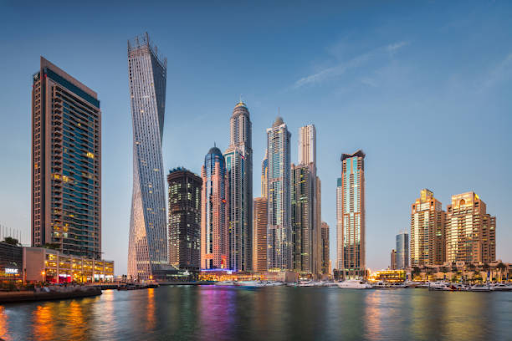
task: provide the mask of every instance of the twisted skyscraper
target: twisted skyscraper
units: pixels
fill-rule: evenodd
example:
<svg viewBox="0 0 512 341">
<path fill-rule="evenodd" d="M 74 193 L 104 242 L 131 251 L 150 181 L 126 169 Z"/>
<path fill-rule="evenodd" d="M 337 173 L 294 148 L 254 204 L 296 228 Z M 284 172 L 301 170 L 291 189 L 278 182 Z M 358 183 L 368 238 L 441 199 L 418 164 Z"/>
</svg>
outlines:
<svg viewBox="0 0 512 341">
<path fill-rule="evenodd" d="M 165 194 L 162 154 L 162 140 L 165 110 L 166 68 L 167 61 L 158 57 L 157 50 L 150 42 L 147 32 L 143 37 L 138 37 L 128 43 L 129 84 L 130 88 L 133 129 L 133 187 L 128 256 L 128 277 L 134 280 L 143 280 L 152 279 L 161 266 L 168 263 L 167 251 L 166 211 Z"/>
</svg>

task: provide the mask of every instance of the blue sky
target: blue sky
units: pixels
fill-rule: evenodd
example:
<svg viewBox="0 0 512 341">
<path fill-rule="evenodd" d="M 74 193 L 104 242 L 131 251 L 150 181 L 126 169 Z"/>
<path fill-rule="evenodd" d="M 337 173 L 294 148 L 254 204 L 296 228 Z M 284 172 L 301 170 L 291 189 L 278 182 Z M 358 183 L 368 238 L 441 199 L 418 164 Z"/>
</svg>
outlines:
<svg viewBox="0 0 512 341">
<path fill-rule="evenodd" d="M 23 243 L 30 243 L 30 105 L 31 75 L 36 72 L 42 55 L 98 93 L 103 113 L 103 257 L 116 260 L 116 274 L 126 273 L 132 178 L 132 136 L 127 69 L 127 39 L 147 31 L 168 60 L 167 103 L 163 145 L 165 169 L 184 166 L 199 174 L 205 155 L 214 142 L 224 151 L 229 141 L 229 117 L 241 94 L 249 107 L 253 124 L 254 167 L 255 173 L 254 194 L 260 194 L 259 172 L 265 149 L 266 130 L 272 123 L 279 109 L 292 134 L 292 160 L 297 162 L 297 133 L 300 126 L 312 123 L 317 127 L 318 169 L 322 184 L 322 217 L 331 227 L 331 258 L 335 258 L 335 179 L 340 176 L 340 155 L 362 149 L 366 152 L 366 196 L 367 264 L 372 269 L 387 267 L 398 230 L 410 228 L 410 207 L 423 187 L 431 189 L 445 208 L 453 194 L 474 190 L 487 204 L 488 212 L 497 216 L 497 257 L 512 262 L 512 216 L 508 197 L 511 192 L 512 138 L 509 133 L 512 127 L 512 5 L 506 1 L 415 2 L 385 1 L 352 4 L 300 2 L 201 2 L 153 3 L 120 2 L 116 5 L 99 2 L 80 7 L 67 2 L 47 2 L 43 7 L 36 2 L 1 1 L 0 12 L 2 81 L 0 85 L 0 224 L 23 231 Z"/>
</svg>

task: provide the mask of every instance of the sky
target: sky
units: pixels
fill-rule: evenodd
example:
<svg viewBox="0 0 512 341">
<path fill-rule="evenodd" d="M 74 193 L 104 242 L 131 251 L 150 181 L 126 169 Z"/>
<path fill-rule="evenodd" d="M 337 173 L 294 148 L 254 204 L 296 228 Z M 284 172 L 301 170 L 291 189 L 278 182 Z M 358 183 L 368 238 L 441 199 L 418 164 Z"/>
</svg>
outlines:
<svg viewBox="0 0 512 341">
<path fill-rule="evenodd" d="M 22 232 L 22 242 L 30 245 L 31 76 L 39 70 L 39 57 L 43 56 L 98 93 L 102 112 L 102 238 L 103 258 L 115 261 L 115 274 L 126 273 L 132 182 L 132 131 L 127 68 L 127 40 L 146 32 L 168 60 L 166 110 L 163 143 L 164 169 L 183 166 L 199 174 L 206 153 L 215 144 L 224 151 L 229 144 L 229 118 L 241 95 L 249 107 L 253 128 L 254 170 L 254 195 L 260 196 L 260 171 L 266 145 L 266 132 L 279 112 L 292 134 L 292 162 L 297 162 L 297 136 L 300 125 L 315 124 L 317 131 L 318 174 L 322 182 L 322 219 L 330 225 L 331 259 L 336 259 L 335 202 L 336 182 L 341 173 L 340 154 L 365 151 L 367 264 L 372 270 L 388 267 L 397 232 L 410 229 L 410 207 L 424 187 L 430 189 L 445 208 L 453 195 L 474 190 L 487 205 L 488 213 L 497 216 L 497 258 L 512 263 L 512 212 L 510 208 L 512 148 L 512 4 L 507 1 L 397 1 L 353 2 L 263 1 L 118 2 L 114 3 L 88 1 L 83 7 L 69 2 L 47 1 L 43 7 L 39 2 L 0 0 L 0 69 L 0 224 Z"/>
</svg>

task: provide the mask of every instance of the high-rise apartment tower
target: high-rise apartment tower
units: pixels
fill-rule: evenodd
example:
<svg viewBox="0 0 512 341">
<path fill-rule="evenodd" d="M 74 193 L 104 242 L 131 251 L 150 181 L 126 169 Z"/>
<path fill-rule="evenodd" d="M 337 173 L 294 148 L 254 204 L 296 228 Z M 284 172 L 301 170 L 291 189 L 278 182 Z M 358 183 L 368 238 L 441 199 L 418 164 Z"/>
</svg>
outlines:
<svg viewBox="0 0 512 341">
<path fill-rule="evenodd" d="M 229 242 L 230 246 L 229 257 L 230 270 L 238 271 L 248 271 L 252 269 L 253 243 L 252 223 L 253 203 L 253 180 L 252 171 L 253 167 L 252 158 L 252 124 L 250 120 L 250 115 L 246 104 L 241 101 L 234 108 L 230 121 L 230 145 L 224 154 L 229 184 L 229 191 L 227 199 L 229 203 Z"/>
<path fill-rule="evenodd" d="M 41 56 L 39 71 L 33 77 L 32 100 L 32 227 L 32 246 L 42 246 L 52 244 L 65 254 L 99 259 L 101 255 L 101 119 L 100 103 L 96 93 Z"/>
<path fill-rule="evenodd" d="M 267 237 L 267 258 L 268 270 L 287 270 L 292 269 L 291 220 L 291 192 L 290 163 L 290 141 L 291 135 L 286 125 L 281 117 L 277 117 L 271 128 L 267 129 L 268 171 L 268 214 Z"/>
<path fill-rule="evenodd" d="M 341 269 L 343 278 L 364 278 L 366 275 L 365 250 L 365 187 L 364 162 L 365 154 L 361 149 L 353 154 L 343 154 L 341 158 L 342 164 L 342 187 L 341 191 L 342 219 L 342 228 L 341 235 L 342 243 L 341 262 L 342 267 Z"/>
</svg>

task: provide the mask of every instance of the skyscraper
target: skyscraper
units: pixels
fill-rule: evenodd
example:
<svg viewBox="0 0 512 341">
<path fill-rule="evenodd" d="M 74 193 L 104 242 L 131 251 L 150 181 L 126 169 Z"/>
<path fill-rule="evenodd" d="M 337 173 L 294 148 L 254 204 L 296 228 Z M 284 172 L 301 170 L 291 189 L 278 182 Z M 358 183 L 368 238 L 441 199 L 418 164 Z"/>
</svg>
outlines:
<svg viewBox="0 0 512 341">
<path fill-rule="evenodd" d="M 253 213 L 254 217 L 253 230 L 253 251 L 253 272 L 263 272 L 267 270 L 267 222 L 268 218 L 267 213 L 267 198 L 262 197 L 254 199 L 254 208 Z"/>
<path fill-rule="evenodd" d="M 271 128 L 267 129 L 268 171 L 268 216 L 267 239 L 267 257 L 268 269 L 287 270 L 292 268 L 291 245 L 291 198 L 290 157 L 290 141 L 291 135 L 281 117 L 277 117 Z"/>
<path fill-rule="evenodd" d="M 330 272 L 330 237 L 329 226 L 326 222 L 322 222 L 321 229 L 321 256 L 322 254 L 321 261 L 321 273 L 324 274 L 329 274 Z"/>
<path fill-rule="evenodd" d="M 225 269 L 229 268 L 229 211 L 227 197 L 229 192 L 226 166 L 224 157 L 221 151 L 216 147 L 212 147 L 205 157 L 205 161 L 201 172 L 203 184 L 202 187 L 201 202 L 202 206 L 201 213 L 201 269 Z"/>
<path fill-rule="evenodd" d="M 230 145 L 224 154 L 229 184 L 229 191 L 227 199 L 229 203 L 229 238 L 230 250 L 229 259 L 230 269 L 237 271 L 247 271 L 252 269 L 252 208 L 253 202 L 252 179 L 252 125 L 249 115 L 249 111 L 245 103 L 241 101 L 234 108 L 230 121 Z"/>
<path fill-rule="evenodd" d="M 291 172 L 292 183 L 291 190 L 291 211 L 292 233 L 292 254 L 293 270 L 305 274 L 312 274 L 316 271 L 314 262 L 317 261 L 314 254 L 314 250 L 316 217 L 316 203 L 315 199 L 316 189 L 316 179 L 313 163 L 294 166 L 292 163 Z"/>
<path fill-rule="evenodd" d="M 313 163 L 316 168 L 316 129 L 314 125 L 310 123 L 310 125 L 299 127 L 298 144 L 298 165 Z"/>
<path fill-rule="evenodd" d="M 342 245 L 341 260 L 342 264 L 341 270 L 344 278 L 363 278 L 366 274 L 365 251 L 365 189 L 364 162 L 365 154 L 361 149 L 353 154 L 342 154 L 342 187 L 341 191 L 342 219 L 342 232 L 341 230 Z"/>
<path fill-rule="evenodd" d="M 32 246 L 42 246 L 53 243 L 62 253 L 99 259 L 101 255 L 101 119 L 100 103 L 96 93 L 41 56 L 39 71 L 33 77 L 32 102 Z"/>
<path fill-rule="evenodd" d="M 343 268 L 342 258 L 343 248 L 343 241 L 341 237 L 342 235 L 342 219 L 343 215 L 342 210 L 342 183 L 341 178 L 337 178 L 336 197 L 336 222 L 337 252 L 337 257 L 335 265 L 338 270 Z"/>
<path fill-rule="evenodd" d="M 165 110 L 166 68 L 167 61 L 158 56 L 156 47 L 151 44 L 147 33 L 128 42 L 128 55 L 129 79 L 133 128 L 133 185 L 128 258 L 128 276 L 133 279 L 143 280 L 152 279 L 154 274 L 161 269 L 163 265 L 168 264 L 165 191 L 162 154 L 162 142 Z"/>
<path fill-rule="evenodd" d="M 442 204 L 434 196 L 433 192 L 427 189 L 422 189 L 419 197 L 411 206 L 411 225 L 410 248 L 410 265 L 414 267 L 426 265 L 440 265 L 444 263 L 446 259 L 445 254 L 445 213 L 442 209 Z"/>
<path fill-rule="evenodd" d="M 408 232 L 404 231 L 399 233 L 396 237 L 396 269 L 407 269 L 409 266 L 409 237 Z"/>
<path fill-rule="evenodd" d="M 390 259 L 390 269 L 393 270 L 397 269 L 397 261 L 396 256 L 397 258 L 397 253 L 395 249 L 393 249 L 391 250 Z"/>
<path fill-rule="evenodd" d="M 322 274 L 322 243 L 320 225 L 321 227 L 320 193 L 320 181 L 317 176 L 316 153 L 316 131 L 314 125 L 308 125 L 299 128 L 298 139 L 298 156 L 299 162 L 298 166 L 292 165 L 292 214 L 293 268 L 297 271 L 317 275 Z"/>
<path fill-rule="evenodd" d="M 446 232 L 446 258 L 447 262 L 452 262 L 463 261 L 467 263 L 489 263 L 496 260 L 496 217 L 492 216 L 486 212 L 486 205 L 475 192 L 468 192 L 452 196 L 451 205 L 447 205 Z"/>
<path fill-rule="evenodd" d="M 201 198 L 202 178 L 184 168 L 175 168 L 170 171 L 167 178 L 168 184 L 168 194 L 169 216 L 168 222 L 169 228 L 169 263 L 175 267 L 181 269 L 199 270 L 201 253 L 200 249 L 201 239 Z"/>
<path fill-rule="evenodd" d="M 267 148 L 265 155 L 265 156 L 262 162 L 262 166 L 261 185 L 261 196 L 265 198 L 269 197 L 268 196 L 268 150 Z"/>
</svg>

